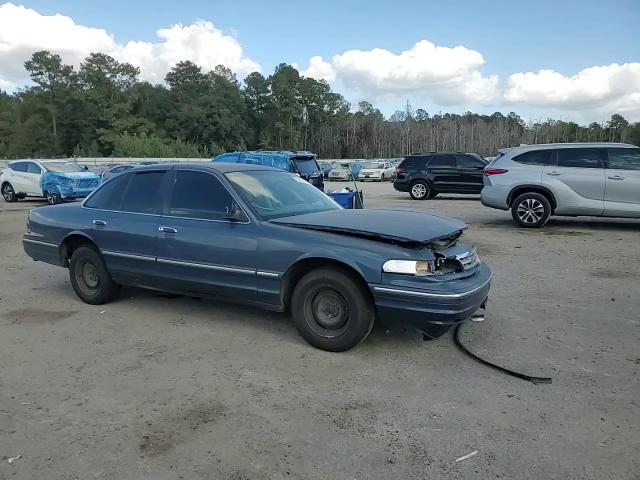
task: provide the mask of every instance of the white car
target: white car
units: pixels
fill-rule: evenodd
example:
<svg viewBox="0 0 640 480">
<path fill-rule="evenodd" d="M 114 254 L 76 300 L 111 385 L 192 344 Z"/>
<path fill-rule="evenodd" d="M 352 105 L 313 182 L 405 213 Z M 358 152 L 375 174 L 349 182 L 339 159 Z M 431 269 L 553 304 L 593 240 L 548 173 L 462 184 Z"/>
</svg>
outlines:
<svg viewBox="0 0 640 480">
<path fill-rule="evenodd" d="M 395 177 L 395 167 L 390 162 L 384 161 L 374 161 L 365 163 L 359 174 L 359 180 L 364 181 L 370 180 L 375 181 L 381 181 L 390 180 Z"/>
<path fill-rule="evenodd" d="M 62 160 L 16 160 L 8 163 L 7 167 L 0 172 L 0 190 L 5 201 L 12 202 L 28 197 L 35 197 L 46 198 L 50 204 L 56 204 L 68 199 L 82 198 L 88 196 L 100 183 L 100 177 L 94 173 L 86 170 L 73 163 Z"/>
</svg>

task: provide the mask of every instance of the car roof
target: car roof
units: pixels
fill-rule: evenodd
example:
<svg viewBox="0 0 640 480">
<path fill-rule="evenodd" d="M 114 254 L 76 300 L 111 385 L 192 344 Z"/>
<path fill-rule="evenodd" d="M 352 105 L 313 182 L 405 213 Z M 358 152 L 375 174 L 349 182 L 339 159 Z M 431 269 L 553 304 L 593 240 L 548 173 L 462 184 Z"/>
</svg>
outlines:
<svg viewBox="0 0 640 480">
<path fill-rule="evenodd" d="M 629 144 L 612 142 L 573 142 L 569 143 L 557 143 L 535 144 L 520 145 L 515 147 L 499 149 L 498 151 L 502 153 L 506 153 L 514 151 L 523 151 L 539 149 L 571 148 L 590 148 L 594 147 L 607 148 L 639 148 L 638 146 Z"/>
<path fill-rule="evenodd" d="M 245 171 L 273 171 L 282 172 L 282 170 L 280 169 L 258 165 L 220 162 L 182 163 L 167 162 L 169 163 L 161 163 L 150 165 L 143 165 L 134 167 L 136 171 L 155 170 L 185 169 L 203 171 L 216 171 L 224 174 L 232 172 Z"/>
</svg>

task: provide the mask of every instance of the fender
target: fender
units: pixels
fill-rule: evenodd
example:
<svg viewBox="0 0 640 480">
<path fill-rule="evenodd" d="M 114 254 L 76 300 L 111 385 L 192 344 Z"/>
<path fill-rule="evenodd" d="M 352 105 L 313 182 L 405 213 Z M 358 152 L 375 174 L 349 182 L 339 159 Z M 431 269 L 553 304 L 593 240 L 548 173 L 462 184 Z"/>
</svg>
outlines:
<svg viewBox="0 0 640 480">
<path fill-rule="evenodd" d="M 516 186 L 512 188 L 507 197 L 507 204 L 510 208 L 514 198 L 514 193 L 518 190 L 541 191 L 547 194 L 550 200 L 551 205 L 554 210 L 557 206 L 557 202 L 553 193 L 549 188 L 540 184 L 522 184 Z"/>
</svg>

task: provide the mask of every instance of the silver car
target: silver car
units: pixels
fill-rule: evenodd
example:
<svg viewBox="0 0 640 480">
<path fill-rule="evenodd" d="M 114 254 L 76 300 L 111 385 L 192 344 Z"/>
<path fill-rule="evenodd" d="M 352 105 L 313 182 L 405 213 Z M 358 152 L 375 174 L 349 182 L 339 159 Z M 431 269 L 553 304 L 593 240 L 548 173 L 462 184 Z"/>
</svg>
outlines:
<svg viewBox="0 0 640 480">
<path fill-rule="evenodd" d="M 480 199 L 485 206 L 505 210 L 511 210 L 513 218 L 520 226 L 533 228 L 545 225 L 551 215 L 566 216 L 595 216 L 640 218 L 640 148 L 633 145 L 616 143 L 573 143 L 569 144 L 547 144 L 529 145 L 501 150 L 496 158 L 484 170 L 484 186 Z"/>
</svg>

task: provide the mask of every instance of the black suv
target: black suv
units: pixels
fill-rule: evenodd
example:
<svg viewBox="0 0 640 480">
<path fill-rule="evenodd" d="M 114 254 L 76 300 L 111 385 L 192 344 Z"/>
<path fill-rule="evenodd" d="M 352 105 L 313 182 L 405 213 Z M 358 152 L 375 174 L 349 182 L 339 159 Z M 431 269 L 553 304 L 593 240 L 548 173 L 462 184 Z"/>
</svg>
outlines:
<svg viewBox="0 0 640 480">
<path fill-rule="evenodd" d="M 395 190 L 403 192 L 409 192 L 413 199 L 420 200 L 434 197 L 439 193 L 458 193 L 479 194 L 483 187 L 483 168 L 489 163 L 479 155 L 472 153 L 421 153 L 407 156 L 397 167 L 397 177 L 393 184 Z"/>
</svg>

